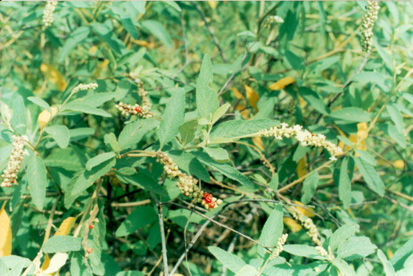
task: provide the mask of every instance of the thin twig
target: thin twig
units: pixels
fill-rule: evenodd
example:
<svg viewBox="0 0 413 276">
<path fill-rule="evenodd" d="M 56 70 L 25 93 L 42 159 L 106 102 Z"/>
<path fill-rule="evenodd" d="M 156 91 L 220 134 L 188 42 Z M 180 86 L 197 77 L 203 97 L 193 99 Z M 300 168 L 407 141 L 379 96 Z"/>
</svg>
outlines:
<svg viewBox="0 0 413 276">
<path fill-rule="evenodd" d="M 164 228 L 163 215 L 162 209 L 162 205 L 160 202 L 157 204 L 158 210 L 158 214 L 160 229 L 161 238 L 162 248 L 162 256 L 164 267 L 164 275 L 167 276 L 169 275 L 168 270 L 167 250 L 166 245 L 166 241 Z"/>
<path fill-rule="evenodd" d="M 207 30 L 211 36 L 216 46 L 223 61 L 226 63 L 228 62 L 226 57 L 225 56 L 224 52 L 221 47 L 217 38 L 213 32 L 206 18 L 205 14 L 200 6 L 196 3 L 197 4 L 194 4 L 204 23 Z"/>
<path fill-rule="evenodd" d="M 114 207 L 132 207 L 146 205 L 151 203 L 151 201 L 150 199 L 146 199 L 144 200 L 133 202 L 129 202 L 121 203 L 115 202 L 111 203 L 111 206 Z"/>
</svg>

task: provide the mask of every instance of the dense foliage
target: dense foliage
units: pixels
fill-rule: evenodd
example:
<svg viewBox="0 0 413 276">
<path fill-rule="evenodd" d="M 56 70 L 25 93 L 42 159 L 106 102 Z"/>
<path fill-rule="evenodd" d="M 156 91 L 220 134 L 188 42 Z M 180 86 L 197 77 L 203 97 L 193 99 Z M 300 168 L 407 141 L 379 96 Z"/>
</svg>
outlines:
<svg viewBox="0 0 413 276">
<path fill-rule="evenodd" d="M 0 275 L 237 275 L 413 275 L 412 205 L 413 197 L 413 134 L 412 3 L 378 2 L 371 0 L 352 2 L 214 2 L 0 2 L 0 182 Z"/>
</svg>

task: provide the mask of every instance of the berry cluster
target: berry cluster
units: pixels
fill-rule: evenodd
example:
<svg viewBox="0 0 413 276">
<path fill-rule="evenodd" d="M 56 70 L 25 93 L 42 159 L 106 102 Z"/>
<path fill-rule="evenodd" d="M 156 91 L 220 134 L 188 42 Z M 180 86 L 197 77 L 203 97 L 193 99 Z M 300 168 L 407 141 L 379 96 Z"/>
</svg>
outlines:
<svg viewBox="0 0 413 276">
<path fill-rule="evenodd" d="M 4 171 L 2 175 L 3 180 L 0 186 L 1 187 L 9 187 L 13 184 L 17 184 L 17 175 L 20 169 L 24 156 L 24 147 L 26 140 L 24 137 L 13 135 L 13 142 L 12 147 L 13 147 L 12 151 L 7 167 Z"/>
<path fill-rule="evenodd" d="M 140 96 L 142 103 L 141 105 L 137 104 L 131 105 L 120 102 L 116 105 L 117 109 L 121 112 L 122 115 L 126 116 L 133 115 L 137 115 L 144 118 L 150 118 L 154 115 L 150 112 L 151 108 L 151 103 L 150 103 L 148 95 L 143 86 L 143 84 L 138 78 L 134 81 L 137 83 L 138 87 L 138 95 Z"/>
<path fill-rule="evenodd" d="M 214 197 L 210 194 L 201 190 L 197 184 L 198 182 L 194 177 L 187 175 L 180 171 L 178 167 L 166 153 L 162 152 L 157 152 L 157 158 L 160 163 L 164 166 L 164 170 L 167 175 L 172 178 L 178 178 L 177 186 L 184 195 L 193 199 L 195 203 L 199 203 L 207 209 L 212 209 L 218 207 L 218 205 L 222 204 L 222 200 Z"/>
</svg>

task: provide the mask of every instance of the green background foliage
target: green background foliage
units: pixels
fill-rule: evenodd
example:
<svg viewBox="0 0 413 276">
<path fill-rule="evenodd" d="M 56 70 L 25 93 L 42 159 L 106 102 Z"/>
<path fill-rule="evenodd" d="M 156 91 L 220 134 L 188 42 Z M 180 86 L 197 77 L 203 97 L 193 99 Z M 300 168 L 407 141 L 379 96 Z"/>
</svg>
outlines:
<svg viewBox="0 0 413 276">
<path fill-rule="evenodd" d="M 17 186 L 0 189 L 0 201 L 11 219 L 12 255 L 0 257 L 0 275 L 19 275 L 23 270 L 34 273 L 32 263 L 40 249 L 45 253 L 66 252 L 68 257 L 59 275 L 157 275 L 166 271 L 192 275 L 367 275 L 407 275 L 413 271 L 412 205 L 413 187 L 413 154 L 412 23 L 412 3 L 381 2 L 379 16 L 374 28 L 373 52 L 365 56 L 360 47 L 360 24 L 367 2 L 142 2 L 58 2 L 51 27 L 43 27 L 42 20 L 45 2 L 0 2 L 0 171 L 5 170 L 11 151 L 12 134 L 27 136 L 28 144 Z M 160 163 L 148 153 L 163 149 L 183 172 L 198 179 L 202 188 L 224 202 L 217 209 L 205 210 L 181 194 L 174 179 L 167 178 Z M 300 125 L 314 133 L 320 133 L 344 149 L 345 155 L 332 162 L 327 150 L 302 146 L 293 139 L 255 138 L 257 132 L 281 124 Z M 298 206 L 298 200 L 317 214 L 311 218 L 318 228 L 324 248 L 336 257 L 331 262 L 320 256 L 304 228 L 300 230 L 290 222 L 289 208 Z M 135 79 L 142 81 L 152 103 L 153 118 L 123 117 L 114 105 L 120 101 L 130 104 L 141 103 Z M 60 224 L 69 217 L 75 217 L 74 228 L 63 236 L 53 236 Z M 58 111 L 43 130 L 38 121 L 39 113 L 56 107 Z M 282 233 L 290 234 L 279 258 L 269 257 Z M 96 82 L 99 88 L 69 95 L 76 84 Z M 288 86 L 273 90 L 268 86 L 286 77 L 296 79 Z"/>
</svg>

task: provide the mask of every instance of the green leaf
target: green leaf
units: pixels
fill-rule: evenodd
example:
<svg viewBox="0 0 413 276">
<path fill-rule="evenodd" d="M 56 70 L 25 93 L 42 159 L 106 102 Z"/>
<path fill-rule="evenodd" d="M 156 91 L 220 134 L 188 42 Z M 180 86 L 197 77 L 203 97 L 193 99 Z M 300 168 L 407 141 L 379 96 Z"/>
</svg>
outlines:
<svg viewBox="0 0 413 276">
<path fill-rule="evenodd" d="M 303 193 L 301 198 L 301 202 L 304 204 L 305 204 L 309 203 L 311 199 L 314 195 L 318 184 L 318 180 L 319 178 L 318 173 L 315 171 L 313 171 L 305 180 L 303 183 L 303 185 L 302 189 Z"/>
<path fill-rule="evenodd" d="M 343 260 L 344 259 L 339 258 L 335 258 L 334 260 L 333 258 L 332 264 L 338 269 L 341 274 L 340 275 L 356 276 L 356 274 L 353 267 Z"/>
<path fill-rule="evenodd" d="M 115 134 L 111 132 L 104 135 L 104 141 L 106 145 L 111 145 L 109 146 L 113 149 L 112 150 L 118 153 L 122 150 L 121 149 L 117 139 L 116 138 Z"/>
<path fill-rule="evenodd" d="M 115 233 L 116 237 L 120 237 L 127 236 L 133 233 L 139 229 L 155 221 L 157 217 L 157 213 L 152 206 L 141 206 L 135 208 L 131 214 L 124 220 L 118 228 Z"/>
<path fill-rule="evenodd" d="M 279 184 L 279 177 L 278 173 L 275 173 L 273 177 L 272 176 L 271 180 L 269 184 L 269 186 L 273 191 L 277 191 Z"/>
<path fill-rule="evenodd" d="M 81 27 L 76 28 L 76 30 L 71 34 L 69 38 L 66 39 L 62 49 L 60 51 L 57 58 L 57 62 L 60 63 L 65 59 L 76 46 L 80 45 L 83 40 L 87 38 L 90 32 L 90 31 L 89 27 L 85 26 L 81 26 Z"/>
<path fill-rule="evenodd" d="M 218 247 L 210 246 L 209 245 L 208 249 L 215 258 L 219 261 L 227 268 L 233 272 L 236 273 L 243 268 L 246 264 L 241 258 Z"/>
<path fill-rule="evenodd" d="M 357 224 L 353 223 L 354 224 L 346 224 L 337 229 L 330 237 L 330 243 L 329 243 L 331 250 L 335 251 L 336 249 L 341 247 L 349 238 L 353 236 L 359 231 L 359 227 Z"/>
<path fill-rule="evenodd" d="M 258 272 L 256 268 L 251 265 L 245 265 L 237 272 L 235 276 L 247 276 L 256 275 Z"/>
<path fill-rule="evenodd" d="M 131 36 L 134 39 L 138 39 L 139 37 L 139 36 L 138 32 L 131 19 L 132 18 L 122 18 L 121 21 L 122 25 Z"/>
<path fill-rule="evenodd" d="M 107 153 L 102 153 L 88 160 L 86 164 L 86 169 L 90 171 L 91 169 L 104 162 L 116 156 L 117 155 L 113 152 L 105 152 Z"/>
<path fill-rule="evenodd" d="M 215 112 L 212 117 L 211 124 L 215 124 L 228 110 L 231 106 L 229 103 L 226 103 L 218 108 Z"/>
<path fill-rule="evenodd" d="M 85 105 L 93 107 L 98 107 L 114 98 L 116 94 L 112 92 L 108 92 L 106 93 L 93 93 L 84 97 L 79 98 L 72 101 L 71 101 L 65 105 L 65 109 L 69 109 L 76 108 L 77 105 Z"/>
<path fill-rule="evenodd" d="M 138 120 L 126 125 L 121 132 L 118 139 L 121 150 L 127 149 L 137 144 L 144 136 L 146 134 L 153 129 L 157 127 L 159 123 L 157 120 L 150 118 L 151 119 Z"/>
<path fill-rule="evenodd" d="M 208 172 L 200 162 L 194 155 L 188 152 L 182 151 L 172 151 L 168 152 L 168 154 L 177 165 L 181 169 L 185 172 L 198 178 L 205 182 L 209 182 L 210 180 L 210 176 Z"/>
<path fill-rule="evenodd" d="M 181 141 L 183 145 L 185 145 L 191 142 L 192 142 L 195 137 L 196 131 L 198 127 L 198 120 L 196 119 L 192 120 L 190 120 L 186 122 L 179 127 L 179 132 L 181 137 Z"/>
<path fill-rule="evenodd" d="M 79 157 L 72 149 L 68 148 L 64 149 L 55 149 L 44 161 L 46 166 L 49 167 L 57 167 L 62 168 L 69 171 L 77 171 L 83 168 L 83 165 Z"/>
<path fill-rule="evenodd" d="M 324 102 L 320 98 L 317 93 L 309 88 L 305 87 L 300 87 L 299 89 L 299 93 L 310 106 L 319 112 L 323 114 L 328 114 L 329 112 L 328 108 Z"/>
<path fill-rule="evenodd" d="M 389 114 L 397 129 L 400 133 L 403 133 L 404 128 L 403 123 L 403 118 L 401 112 L 400 112 L 398 107 L 394 104 L 388 104 L 386 107 L 387 110 Z"/>
<path fill-rule="evenodd" d="M 70 142 L 71 141 L 75 141 L 90 137 L 91 136 L 95 133 L 95 130 L 92 128 L 87 127 L 83 127 L 81 128 L 69 129 Z"/>
<path fill-rule="evenodd" d="M 204 151 L 213 159 L 216 161 L 220 162 L 224 162 L 229 161 L 229 157 L 228 153 L 225 149 L 221 148 L 211 147 L 203 147 Z"/>
<path fill-rule="evenodd" d="M 344 208 L 348 208 L 351 202 L 351 181 L 349 177 L 348 170 L 348 159 L 349 161 L 348 157 L 344 158 L 341 165 L 339 178 L 338 191 L 339 199 L 343 202 L 343 206 Z"/>
<path fill-rule="evenodd" d="M 49 134 L 55 140 L 57 144 L 60 148 L 65 148 L 68 146 L 70 138 L 70 134 L 69 130 L 66 126 L 62 125 L 54 125 L 45 128 L 45 132 Z"/>
<path fill-rule="evenodd" d="M 198 116 L 198 118 L 205 118 L 209 120 L 210 114 L 214 114 L 217 109 L 218 109 L 219 105 L 218 100 L 218 96 L 216 92 L 212 90 L 210 86 L 213 80 L 213 70 L 211 61 L 209 56 L 206 54 L 203 59 L 200 70 L 196 85 L 196 101 Z"/>
<path fill-rule="evenodd" d="M 403 266 L 404 263 L 409 256 L 413 255 L 413 237 L 409 237 L 411 238 L 401 247 L 396 251 L 390 261 L 396 270 L 400 270 Z"/>
<path fill-rule="evenodd" d="M 179 127 L 183 124 L 184 120 L 185 102 L 185 95 L 183 89 L 178 89 L 173 94 L 171 98 L 168 102 L 165 109 L 160 125 L 158 132 L 160 144 L 161 149 L 167 142 L 172 140 L 179 132 Z"/>
<path fill-rule="evenodd" d="M 384 188 L 385 190 L 384 184 L 374 168 L 374 167 L 357 157 L 355 157 L 354 160 L 356 165 L 363 177 L 366 182 L 368 187 L 379 195 L 382 196 L 384 195 Z"/>
<path fill-rule="evenodd" d="M 142 29 L 149 33 L 153 34 L 154 36 L 160 40 L 163 44 L 169 48 L 173 48 L 173 43 L 171 38 L 168 32 L 162 25 L 162 24 L 157 21 L 153 20 L 146 20 L 142 22 L 141 23 Z"/>
<path fill-rule="evenodd" d="M 55 236 L 48 239 L 43 248 L 43 251 L 46 253 L 67 252 L 74 251 L 80 251 L 81 249 L 81 238 L 77 238 L 72 236 L 67 236 L 62 235 L 58 236 Z"/>
<path fill-rule="evenodd" d="M 284 251 L 296 256 L 300 256 L 312 259 L 320 259 L 322 258 L 317 251 L 315 247 L 303 244 L 287 244 L 285 245 L 284 246 Z"/>
<path fill-rule="evenodd" d="M 237 139 L 237 138 L 253 134 L 258 132 L 261 130 L 270 128 L 278 125 L 278 121 L 272 120 L 262 119 L 257 120 L 233 120 L 224 122 L 214 127 L 212 131 L 210 136 L 211 138 L 211 142 L 220 138 L 224 138 Z"/>
<path fill-rule="evenodd" d="M 31 264 L 31 260 L 29 259 L 14 255 L 9 255 L 11 256 L 4 256 L 0 257 L 0 274 L 3 275 L 7 276 L 22 275 L 22 270 Z M 2 264 L 4 264 L 3 268 L 5 269 L 2 272 Z"/>
<path fill-rule="evenodd" d="M 96 115 L 104 117 L 111 117 L 111 114 L 107 112 L 102 109 L 96 108 L 93 106 L 81 103 L 79 103 L 73 104 L 72 102 L 63 106 L 62 111 L 64 111 L 68 110 L 78 112 L 89 114 Z"/>
<path fill-rule="evenodd" d="M 271 210 L 270 214 L 263 227 L 259 238 L 259 242 L 264 246 L 269 248 L 273 248 L 276 247 L 278 241 L 282 234 L 283 230 L 283 211 L 281 205 L 277 205 L 274 209 Z"/>
<path fill-rule="evenodd" d="M 365 237 L 350 237 L 344 244 L 338 248 L 337 255 L 337 256 L 347 260 L 352 260 L 362 258 L 374 253 L 377 247 L 375 245 L 371 243 L 369 238 Z"/>
<path fill-rule="evenodd" d="M 240 190 L 242 190 L 246 192 L 251 192 L 255 191 L 256 187 L 255 186 L 248 178 L 241 174 L 238 170 L 227 164 L 219 163 L 214 160 L 205 153 L 201 152 L 194 152 L 193 154 L 197 157 L 200 162 L 206 165 L 215 169 L 221 173 L 229 178 L 239 182 L 242 186 L 241 185 Z"/>
<path fill-rule="evenodd" d="M 381 251 L 383 250 L 378 249 L 377 251 L 377 255 L 383 266 L 384 270 L 386 276 L 395 276 L 396 274 L 392 264 L 391 263 L 387 258 L 383 252 Z"/>
<path fill-rule="evenodd" d="M 162 196 L 167 194 L 162 186 L 161 186 L 149 175 L 143 172 L 139 172 L 139 173 L 129 176 L 131 175 L 119 175 L 117 172 L 117 175 L 121 181 L 134 185 Z"/>
<path fill-rule="evenodd" d="M 50 108 L 49 104 L 45 101 L 42 99 L 38 97 L 32 96 L 31 96 L 27 98 L 28 100 L 41 107 L 44 109 L 49 110 Z"/>
<path fill-rule="evenodd" d="M 112 158 L 100 164 L 93 168 L 89 171 L 83 170 L 79 172 L 72 178 L 65 191 L 64 204 L 66 208 L 69 208 L 76 198 L 84 191 L 89 187 L 95 183 L 95 181 L 104 175 L 108 172 L 115 166 L 116 162 L 115 158 Z"/>
<path fill-rule="evenodd" d="M 386 129 L 387 134 L 394 140 L 397 142 L 400 147 L 405 148 L 406 148 L 406 141 L 404 136 L 393 124 L 389 123 L 388 122 Z"/>
<path fill-rule="evenodd" d="M 29 175 L 27 176 L 30 193 L 32 197 L 32 201 L 39 210 L 43 210 L 44 205 L 46 197 L 46 189 L 48 184 L 47 177 L 47 173 L 46 168 L 42 159 L 36 155 L 37 154 L 32 153 L 28 162 L 27 173 Z"/>
<path fill-rule="evenodd" d="M 368 113 L 361 109 L 356 107 L 345 107 L 341 109 L 331 112 L 329 116 L 338 119 L 349 122 L 366 122 L 370 120 L 370 113 Z"/>
</svg>

